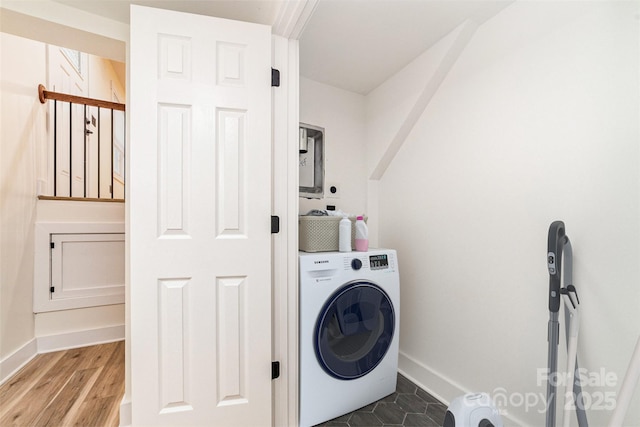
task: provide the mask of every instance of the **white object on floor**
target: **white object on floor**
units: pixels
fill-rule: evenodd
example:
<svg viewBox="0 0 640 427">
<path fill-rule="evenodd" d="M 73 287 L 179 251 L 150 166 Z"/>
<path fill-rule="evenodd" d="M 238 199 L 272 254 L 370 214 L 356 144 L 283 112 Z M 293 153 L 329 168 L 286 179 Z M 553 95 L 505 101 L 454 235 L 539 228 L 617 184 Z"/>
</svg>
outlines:
<svg viewBox="0 0 640 427">
<path fill-rule="evenodd" d="M 500 414 L 487 393 L 469 393 L 453 399 L 445 415 L 444 427 L 503 427 L 503 423 Z"/>
</svg>

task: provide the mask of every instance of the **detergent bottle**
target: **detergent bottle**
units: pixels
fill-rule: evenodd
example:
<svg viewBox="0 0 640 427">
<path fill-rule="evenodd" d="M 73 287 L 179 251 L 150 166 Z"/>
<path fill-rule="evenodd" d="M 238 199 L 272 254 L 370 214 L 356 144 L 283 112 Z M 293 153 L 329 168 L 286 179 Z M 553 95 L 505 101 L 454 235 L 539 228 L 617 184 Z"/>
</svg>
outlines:
<svg viewBox="0 0 640 427">
<path fill-rule="evenodd" d="M 348 252 L 352 251 L 351 242 L 351 230 L 352 224 L 350 219 L 345 215 L 341 220 L 339 224 L 339 252 Z"/>
<path fill-rule="evenodd" d="M 368 251 L 368 229 L 363 217 L 364 216 L 357 216 L 355 227 L 355 245 L 356 251 Z"/>
</svg>

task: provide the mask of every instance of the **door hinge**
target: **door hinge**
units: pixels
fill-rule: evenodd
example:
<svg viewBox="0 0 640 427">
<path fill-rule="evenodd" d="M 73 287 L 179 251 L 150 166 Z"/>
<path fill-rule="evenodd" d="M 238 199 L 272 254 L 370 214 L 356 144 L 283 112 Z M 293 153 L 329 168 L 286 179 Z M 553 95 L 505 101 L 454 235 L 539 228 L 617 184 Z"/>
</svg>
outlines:
<svg viewBox="0 0 640 427">
<path fill-rule="evenodd" d="M 50 293 L 51 293 L 55 292 L 55 288 L 56 287 L 52 286 L 50 288 Z"/>
<path fill-rule="evenodd" d="M 274 234 L 279 233 L 280 229 L 280 221 L 278 216 L 271 216 L 271 233 Z"/>
<path fill-rule="evenodd" d="M 275 379 L 279 378 L 280 374 L 280 363 L 279 361 L 276 361 L 272 362 L 272 380 Z"/>
<path fill-rule="evenodd" d="M 50 248 L 53 249 L 55 248 L 55 244 L 54 242 L 50 242 Z"/>
<path fill-rule="evenodd" d="M 272 68 L 271 69 L 271 86 L 274 87 L 279 87 L 280 85 L 280 71 L 276 69 Z"/>
</svg>

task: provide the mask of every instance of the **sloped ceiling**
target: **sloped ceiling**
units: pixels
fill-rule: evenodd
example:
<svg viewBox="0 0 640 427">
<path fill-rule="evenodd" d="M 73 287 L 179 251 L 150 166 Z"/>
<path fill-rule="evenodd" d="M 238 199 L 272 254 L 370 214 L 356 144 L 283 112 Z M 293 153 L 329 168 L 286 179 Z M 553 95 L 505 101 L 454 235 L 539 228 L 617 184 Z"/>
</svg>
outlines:
<svg viewBox="0 0 640 427">
<path fill-rule="evenodd" d="M 508 5 L 511 1 L 411 0 L 320 0 L 300 39 L 300 72 L 302 76 L 356 93 L 366 94 L 390 77 L 466 20 L 471 19 L 480 23 L 493 16 Z"/>
<path fill-rule="evenodd" d="M 458 0 L 307 0 L 315 8 L 300 36 L 300 74 L 304 77 L 353 92 L 367 94 L 467 19 L 471 19 L 482 22 L 497 13 L 512 1 Z M 129 23 L 129 4 L 135 4 L 270 25 L 275 24 L 283 8 L 291 5 L 291 0 L 112 0 L 54 0 L 56 2 L 123 23 Z"/>
</svg>

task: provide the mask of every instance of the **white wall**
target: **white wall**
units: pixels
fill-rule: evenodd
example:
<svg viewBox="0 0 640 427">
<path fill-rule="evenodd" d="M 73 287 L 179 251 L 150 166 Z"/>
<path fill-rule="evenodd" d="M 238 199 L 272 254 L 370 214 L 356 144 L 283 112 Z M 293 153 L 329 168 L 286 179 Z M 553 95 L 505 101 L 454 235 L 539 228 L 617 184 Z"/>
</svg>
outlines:
<svg viewBox="0 0 640 427">
<path fill-rule="evenodd" d="M 471 22 L 465 22 L 430 48 L 421 54 L 401 70 L 395 78 L 390 78 L 366 96 L 366 141 L 368 188 L 367 195 L 367 209 L 370 214 L 369 222 L 370 242 L 374 247 L 380 246 L 378 239 L 378 232 L 380 212 L 379 179 L 383 175 L 412 128 L 438 89 L 442 81 L 464 47 L 477 25 Z M 420 189 L 413 190 L 418 194 Z"/>
<path fill-rule="evenodd" d="M 592 425 L 605 425 L 610 415 L 610 399 L 619 388 L 640 329 L 640 246 L 639 11 L 638 2 L 517 2 L 480 26 L 379 182 L 372 183 L 379 198 L 379 245 L 397 248 L 401 270 L 401 368 L 446 401 L 463 391 L 487 391 L 502 402 L 511 422 L 540 426 L 544 421 L 544 385 L 536 374 L 547 365 L 547 231 L 552 220 L 564 220 L 574 248 L 574 281 L 580 293 L 582 316 L 579 349 L 580 364 L 600 380 L 602 371 L 618 376 L 612 385 L 592 385 L 585 388 L 592 401 L 588 413 Z M 402 71 L 378 90 L 367 96 L 368 111 L 381 110 L 389 102 L 389 117 L 394 117 L 392 85 L 404 92 L 411 86 L 419 91 L 430 74 L 426 63 L 423 75 Z M 640 391 L 636 391 L 625 425 L 640 425 Z M 518 399 L 529 399 L 529 408 Z"/>
<path fill-rule="evenodd" d="M 37 96 L 37 85 L 46 81 L 45 45 L 0 32 L 0 50 L 2 54 L 0 82 L 1 101 L 0 106 L 0 316 L 0 361 L 27 343 L 34 337 L 34 319 L 32 309 L 32 299 L 34 252 L 34 225 L 36 217 L 36 182 L 38 175 L 37 153 L 39 141 L 46 141 L 46 116 Z"/>
<path fill-rule="evenodd" d="M 326 209 L 326 205 L 334 205 L 345 213 L 356 214 L 365 213 L 366 207 L 365 109 L 363 96 L 307 79 L 300 78 L 300 122 L 325 128 L 325 197 L 321 199 L 300 199 L 300 213 L 305 214 L 311 209 Z M 337 185 L 341 198 L 328 198 L 328 185 Z"/>
<path fill-rule="evenodd" d="M 114 67 L 114 61 L 93 55 L 88 55 L 88 67 L 91 78 L 89 82 L 89 97 L 97 99 L 122 103 L 126 102 L 125 82 L 121 80 L 121 76 L 119 76 Z M 115 66 L 124 67 L 124 63 L 116 63 Z M 118 100 L 113 99 L 113 93 L 117 96 Z"/>
</svg>

